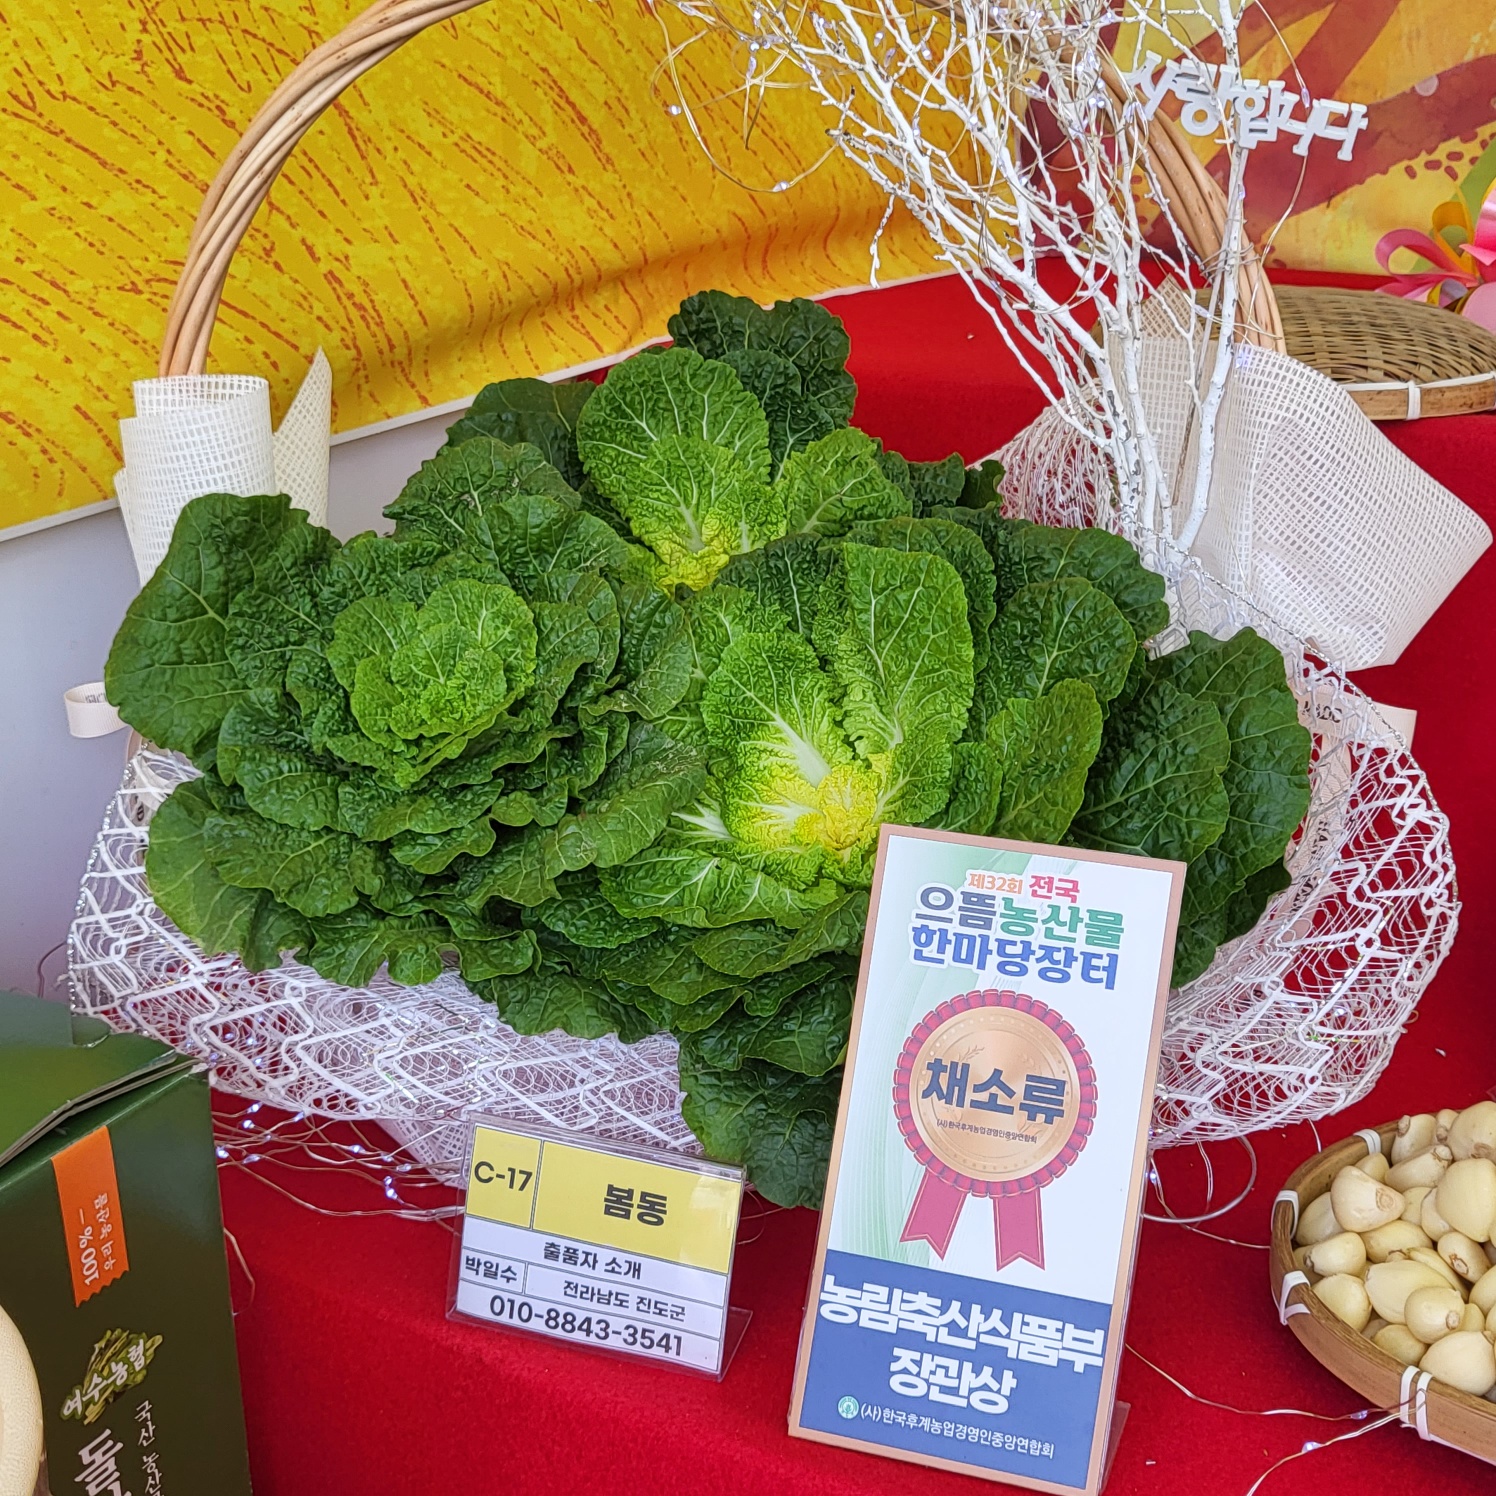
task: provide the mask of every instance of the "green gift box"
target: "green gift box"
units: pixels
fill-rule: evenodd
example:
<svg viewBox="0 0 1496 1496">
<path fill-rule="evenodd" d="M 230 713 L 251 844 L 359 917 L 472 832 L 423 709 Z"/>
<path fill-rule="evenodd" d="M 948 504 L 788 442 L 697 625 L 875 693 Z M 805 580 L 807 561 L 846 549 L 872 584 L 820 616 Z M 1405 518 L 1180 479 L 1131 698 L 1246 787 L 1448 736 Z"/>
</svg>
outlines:
<svg viewBox="0 0 1496 1496">
<path fill-rule="evenodd" d="M 0 1496 L 42 1496 L 85 1491 L 91 1496 L 248 1496 L 249 1479 L 206 1078 L 190 1059 L 150 1039 L 114 1033 L 102 1023 L 38 998 L 0 993 Z"/>
</svg>

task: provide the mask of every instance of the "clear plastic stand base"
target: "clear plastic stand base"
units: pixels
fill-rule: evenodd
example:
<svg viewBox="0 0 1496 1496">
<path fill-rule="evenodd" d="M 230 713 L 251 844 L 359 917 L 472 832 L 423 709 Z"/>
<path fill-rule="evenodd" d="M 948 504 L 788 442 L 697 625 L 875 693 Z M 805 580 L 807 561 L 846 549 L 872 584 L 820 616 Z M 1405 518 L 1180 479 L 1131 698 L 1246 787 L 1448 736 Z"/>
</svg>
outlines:
<svg viewBox="0 0 1496 1496">
<path fill-rule="evenodd" d="M 723 1348 L 721 1366 L 715 1377 L 719 1382 L 724 1379 L 747 1330 L 752 1318 L 752 1311 L 738 1306 L 728 1306 L 723 1339 Z"/>
<path fill-rule="evenodd" d="M 1129 1403 L 1119 1400 L 1114 1405 L 1108 1434 L 1106 1454 L 1104 1458 L 1101 1489 L 1105 1491 L 1131 1408 Z"/>
</svg>

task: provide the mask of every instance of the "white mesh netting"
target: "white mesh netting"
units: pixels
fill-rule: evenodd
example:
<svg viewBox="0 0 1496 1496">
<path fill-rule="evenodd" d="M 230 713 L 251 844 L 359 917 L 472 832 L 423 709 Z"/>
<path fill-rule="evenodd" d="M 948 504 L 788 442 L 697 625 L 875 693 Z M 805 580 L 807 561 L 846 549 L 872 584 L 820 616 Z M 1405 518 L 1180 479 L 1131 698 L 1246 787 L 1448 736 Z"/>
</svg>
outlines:
<svg viewBox="0 0 1496 1496">
<path fill-rule="evenodd" d="M 1214 433 L 1215 456 L 1205 516 L 1189 549 L 1230 592 L 1244 598 L 1347 670 L 1393 663 L 1491 542 L 1491 532 L 1479 515 L 1395 448 L 1335 382 L 1307 365 L 1269 349 L 1239 344 Z M 1168 487 L 1174 490 L 1197 463 L 1199 424 L 1195 417 L 1196 349 L 1182 336 L 1169 335 L 1160 304 L 1181 305 L 1173 285 L 1144 304 L 1145 335 L 1137 362 L 1140 397 Z M 1014 477 L 1003 485 L 1011 500 L 1021 485 L 1024 504 L 1042 504 L 1060 523 L 1088 523 L 1107 459 L 1101 449 L 1052 406 L 1010 445 Z M 1071 396 L 1079 404 L 1097 398 L 1092 388 Z"/>
<path fill-rule="evenodd" d="M 178 515 L 189 500 L 209 492 L 250 495 L 285 492 L 320 525 L 326 526 L 332 376 L 330 366 L 320 349 L 278 430 L 272 433 L 268 382 L 257 376 L 217 374 L 177 375 L 134 382 L 135 416 L 120 421 L 124 468 L 115 476 L 115 487 L 142 586 L 165 556 Z"/>
<path fill-rule="evenodd" d="M 1224 635 L 1251 624 L 1279 644 L 1315 744 L 1310 811 L 1289 860 L 1294 884 L 1275 899 L 1257 928 L 1221 950 L 1209 971 L 1171 996 L 1153 1128 L 1155 1146 L 1222 1139 L 1337 1112 L 1369 1090 L 1454 936 L 1458 907 L 1447 825 L 1417 764 L 1368 698 L 1188 559 L 1169 580 L 1174 622 L 1159 643 L 1177 648 L 1187 627 Z M 75 1006 L 122 1028 L 145 1032 L 204 1058 L 221 1088 L 303 1114 L 382 1121 L 439 1175 L 462 1157 L 463 1118 L 483 1112 L 690 1150 L 696 1146 L 680 1115 L 674 1041 L 661 1035 L 638 1044 L 516 1035 L 452 973 L 423 988 L 401 988 L 381 978 L 362 991 L 337 987 L 299 964 L 251 975 L 234 956 L 206 959 L 155 906 L 144 881 L 143 860 L 149 816 L 172 786 L 196 771 L 183 759 L 147 747 L 132 758 L 90 859 L 69 941 L 69 972 Z M 1013 447 L 1015 512 L 1051 522 L 1095 517 L 1074 486 L 1032 503 L 1033 476 Z"/>
<path fill-rule="evenodd" d="M 205 957 L 157 908 L 145 884 L 143 861 L 150 816 L 174 785 L 198 772 L 184 759 L 146 746 L 132 757 L 92 852 L 69 940 L 69 974 L 74 1008 L 167 1042 L 208 1062 L 217 1087 L 297 1113 L 384 1123 L 437 1176 L 461 1175 L 466 1145 L 463 1118 L 479 1114 L 537 1121 L 623 1140 L 700 1151 L 681 1117 L 675 1041 L 663 1035 L 625 1046 L 612 1037 L 590 1042 L 557 1033 L 541 1037 L 518 1036 L 452 972 L 425 987 L 401 988 L 380 973 L 367 989 L 340 988 L 293 961 L 271 971 L 250 974 L 236 956 Z"/>
</svg>

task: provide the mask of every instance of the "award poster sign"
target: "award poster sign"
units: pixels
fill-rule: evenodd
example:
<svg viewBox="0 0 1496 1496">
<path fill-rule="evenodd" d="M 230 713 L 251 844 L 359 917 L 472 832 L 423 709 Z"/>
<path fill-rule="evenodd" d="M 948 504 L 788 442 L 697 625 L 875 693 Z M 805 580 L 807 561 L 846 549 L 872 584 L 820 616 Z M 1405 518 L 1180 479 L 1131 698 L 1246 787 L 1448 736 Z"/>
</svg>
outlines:
<svg viewBox="0 0 1496 1496">
<path fill-rule="evenodd" d="M 886 825 L 883 829 L 814 1273 L 798 1358 L 789 1429 L 796 1435 L 1055 1492 L 1099 1492 L 1104 1474 L 1144 1179 L 1146 1141 L 1185 865 Z"/>
</svg>

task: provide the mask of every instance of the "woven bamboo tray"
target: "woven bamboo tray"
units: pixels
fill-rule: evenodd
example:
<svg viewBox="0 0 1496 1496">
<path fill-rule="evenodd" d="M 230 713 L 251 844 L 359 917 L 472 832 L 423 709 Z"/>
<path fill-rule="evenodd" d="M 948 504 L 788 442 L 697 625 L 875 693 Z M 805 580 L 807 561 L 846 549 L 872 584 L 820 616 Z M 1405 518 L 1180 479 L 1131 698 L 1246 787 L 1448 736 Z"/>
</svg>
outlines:
<svg viewBox="0 0 1496 1496">
<path fill-rule="evenodd" d="M 1288 353 L 1338 381 L 1372 420 L 1410 420 L 1422 417 L 1476 413 L 1496 409 L 1496 336 L 1474 322 L 1439 308 L 1382 293 L 1325 287 L 1277 286 L 1275 290 Z"/>
<path fill-rule="evenodd" d="M 1378 1408 L 1402 1412 L 1403 1421 L 1425 1437 L 1451 1446 L 1496 1465 L 1496 1403 L 1461 1392 L 1403 1365 L 1330 1313 L 1299 1274 L 1284 1294 L 1284 1278 L 1294 1272 L 1292 1236 L 1303 1208 L 1327 1191 L 1336 1172 L 1347 1164 L 1358 1164 L 1374 1151 L 1389 1152 L 1396 1133 L 1396 1123 L 1389 1123 L 1338 1143 L 1309 1159 L 1291 1175 L 1274 1206 L 1271 1219 L 1270 1276 L 1273 1298 L 1286 1325 L 1316 1360 Z"/>
</svg>

